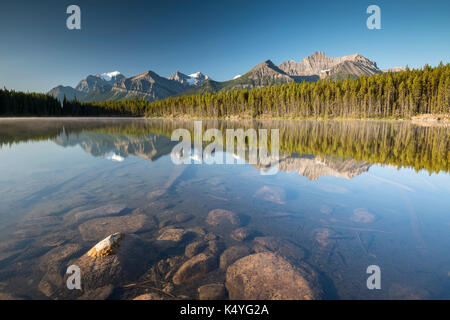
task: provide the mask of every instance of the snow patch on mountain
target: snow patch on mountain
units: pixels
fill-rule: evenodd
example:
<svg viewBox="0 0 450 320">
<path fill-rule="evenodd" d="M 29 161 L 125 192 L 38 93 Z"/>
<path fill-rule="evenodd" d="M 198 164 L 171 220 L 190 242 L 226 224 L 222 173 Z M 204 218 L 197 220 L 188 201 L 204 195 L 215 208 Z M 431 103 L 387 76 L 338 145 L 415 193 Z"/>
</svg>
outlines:
<svg viewBox="0 0 450 320">
<path fill-rule="evenodd" d="M 188 77 L 187 82 L 191 85 L 196 85 L 199 81 L 198 79 L 189 75 L 189 79 Z"/>
<path fill-rule="evenodd" d="M 101 74 L 101 75 L 104 79 L 108 81 L 112 79 L 112 78 L 117 76 L 121 74 L 119 71 L 112 71 L 114 72 L 110 72 Z"/>
<path fill-rule="evenodd" d="M 189 74 L 188 77 L 187 82 L 192 86 L 197 86 L 202 84 L 205 80 L 209 79 L 209 77 L 205 75 L 200 72 L 196 72 L 196 73 Z"/>
<path fill-rule="evenodd" d="M 196 79 L 201 77 L 202 75 L 202 73 L 201 72 L 197 72 L 195 73 L 187 75 L 192 78 L 196 78 Z"/>
</svg>

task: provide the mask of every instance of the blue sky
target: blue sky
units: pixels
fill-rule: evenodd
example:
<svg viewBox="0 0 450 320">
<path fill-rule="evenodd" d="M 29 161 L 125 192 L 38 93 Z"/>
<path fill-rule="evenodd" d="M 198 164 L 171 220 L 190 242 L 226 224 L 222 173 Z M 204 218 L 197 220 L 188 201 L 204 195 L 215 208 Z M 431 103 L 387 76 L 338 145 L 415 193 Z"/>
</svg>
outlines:
<svg viewBox="0 0 450 320">
<path fill-rule="evenodd" d="M 282 1 L 211 0 L 207 1 L 184 0 L 146 1 L 60 0 L 50 1 L 0 0 L 0 86 L 18 90 L 45 92 L 60 84 L 73 86 L 87 75 L 119 70 L 128 77 L 151 69 L 162 76 L 168 76 L 177 70 L 187 74 L 200 71 L 219 81 L 228 80 L 238 74 L 242 74 L 260 62 L 270 58 L 276 65 L 288 59 L 300 60 L 316 51 L 323 51 L 329 56 L 341 56 L 358 52 L 375 61 L 380 68 L 399 66 L 421 67 L 425 64 L 436 65 L 441 61 L 450 62 L 450 0 L 334 1 Z M 81 30 L 67 30 L 66 25 L 66 7 L 75 3 L 81 7 Z M 368 15 L 365 8 L 376 3 L 381 9 L 381 30 L 370 30 L 365 26 Z"/>
</svg>

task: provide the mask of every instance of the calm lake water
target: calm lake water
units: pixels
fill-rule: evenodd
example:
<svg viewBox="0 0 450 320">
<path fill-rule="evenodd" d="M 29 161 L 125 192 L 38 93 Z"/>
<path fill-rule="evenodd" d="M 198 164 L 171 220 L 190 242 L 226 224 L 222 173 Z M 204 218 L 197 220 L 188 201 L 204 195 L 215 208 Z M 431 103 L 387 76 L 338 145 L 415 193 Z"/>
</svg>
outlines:
<svg viewBox="0 0 450 320">
<path fill-rule="evenodd" d="M 225 271 L 217 268 L 183 285 L 170 286 L 170 276 L 184 260 L 185 246 L 199 237 L 215 237 L 222 247 L 219 252 L 236 245 L 248 247 L 251 252 L 262 236 L 279 242 L 277 250 L 294 264 L 300 260 L 318 272 L 325 299 L 450 299 L 450 177 L 449 173 L 450 127 L 419 127 L 408 122 L 386 121 L 203 121 L 203 128 L 280 129 L 280 157 L 277 174 L 264 174 L 271 170 L 259 164 L 220 165 L 196 164 L 174 165 L 170 154 L 176 143 L 169 138 L 175 128 L 193 129 L 193 121 L 113 119 L 1 119 L 0 124 L 0 298 L 51 299 L 68 299 L 94 296 L 117 299 L 128 299 L 152 290 L 162 290 L 169 297 L 198 298 L 197 289 L 202 284 L 225 281 Z M 135 254 L 135 271 L 111 278 L 111 283 L 102 278 L 82 285 L 90 291 L 74 292 L 66 289 L 66 270 L 99 241 L 115 231 L 137 235 L 144 249 Z M 206 218 L 213 209 L 225 209 L 240 215 L 251 235 L 242 242 L 230 237 L 233 228 L 209 225 Z M 164 245 L 157 242 L 161 232 L 171 227 L 191 231 L 192 236 Z M 381 269 L 381 290 L 368 290 L 366 268 L 375 264 Z M 162 261 L 171 261 L 167 271 L 162 270 Z"/>
</svg>

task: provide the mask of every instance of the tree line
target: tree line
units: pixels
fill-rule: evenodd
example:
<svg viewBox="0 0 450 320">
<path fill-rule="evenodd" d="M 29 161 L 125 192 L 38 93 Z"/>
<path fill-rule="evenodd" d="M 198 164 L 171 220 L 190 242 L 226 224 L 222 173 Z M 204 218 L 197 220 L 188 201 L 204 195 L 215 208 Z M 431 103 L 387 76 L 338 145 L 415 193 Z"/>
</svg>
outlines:
<svg viewBox="0 0 450 320">
<path fill-rule="evenodd" d="M 119 105 L 114 108 L 103 106 L 101 104 L 83 103 L 76 99 L 72 100 L 68 100 L 64 97 L 63 101 L 61 102 L 52 96 L 47 94 L 37 93 L 26 93 L 12 90 L 0 89 L 0 117 L 8 117 L 17 116 L 52 117 L 57 116 L 61 117 L 68 116 L 80 117 L 93 116 L 137 116 L 143 114 L 135 111 L 130 105 L 136 103 L 136 101 L 124 101 Z"/>
<path fill-rule="evenodd" d="M 59 101 L 49 95 L 38 93 L 29 93 L 19 92 L 12 90 L 10 91 L 6 89 L 0 89 L 0 116 L 6 117 L 9 116 L 50 116 L 61 115 L 61 105 Z"/>
<path fill-rule="evenodd" d="M 371 76 L 362 76 L 357 79 L 347 79 L 334 81 L 326 80 L 315 82 L 291 83 L 261 88 L 246 90 L 225 91 L 216 93 L 207 93 L 200 95 L 173 97 L 147 104 L 145 108 L 145 116 L 182 116 L 186 114 L 201 117 L 229 117 L 238 116 L 252 118 L 340 117 L 359 118 L 408 118 L 415 115 L 431 113 L 437 114 L 450 112 L 450 64 L 445 65 L 441 63 L 438 67 L 432 68 L 428 65 L 421 69 L 408 69 L 404 71 L 395 73 L 390 72 Z M 111 106 L 107 103 L 102 105 Z"/>
<path fill-rule="evenodd" d="M 234 117 L 249 118 L 380 118 L 407 118 L 422 114 L 450 114 L 450 63 L 445 65 L 441 62 L 437 67 L 426 66 L 421 69 L 408 69 L 397 73 L 390 72 L 368 76 L 362 76 L 356 79 L 331 80 L 327 79 L 314 82 L 290 83 L 260 88 L 222 91 L 215 93 L 208 93 L 173 97 L 151 102 L 137 98 L 129 100 L 82 103 L 76 100 L 69 101 L 65 99 L 61 104 L 55 99 L 48 95 L 33 93 L 26 93 L 4 90 L 0 90 L 0 116 L 16 115 L 59 116 L 132 116 L 161 117 L 201 117 L 224 118 Z"/>
</svg>

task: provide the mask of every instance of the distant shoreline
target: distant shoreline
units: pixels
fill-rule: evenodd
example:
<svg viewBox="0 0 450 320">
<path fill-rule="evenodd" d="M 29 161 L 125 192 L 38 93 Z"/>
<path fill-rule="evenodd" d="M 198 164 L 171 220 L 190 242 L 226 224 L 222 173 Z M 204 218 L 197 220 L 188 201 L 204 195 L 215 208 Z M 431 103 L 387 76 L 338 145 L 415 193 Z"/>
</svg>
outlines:
<svg viewBox="0 0 450 320">
<path fill-rule="evenodd" d="M 219 118 L 215 117 L 197 117 L 186 115 L 179 117 L 151 117 L 107 116 L 94 116 L 72 117 L 63 116 L 47 117 L 35 117 L 37 116 L 25 117 L 16 116 L 10 117 L 0 117 L 0 121 L 5 120 L 71 120 L 69 121 L 78 120 L 82 121 L 89 120 L 154 120 L 158 119 L 165 120 L 212 120 L 235 121 L 280 121 L 299 120 L 322 121 L 387 121 L 410 122 L 413 124 L 423 126 L 450 126 L 450 114 L 440 114 L 436 115 L 430 114 L 424 114 L 422 115 L 414 116 L 410 119 L 394 118 L 330 118 L 319 117 L 317 118 L 309 117 L 285 117 L 261 117 L 257 118 L 243 117 L 238 116 L 234 117 Z"/>
</svg>

